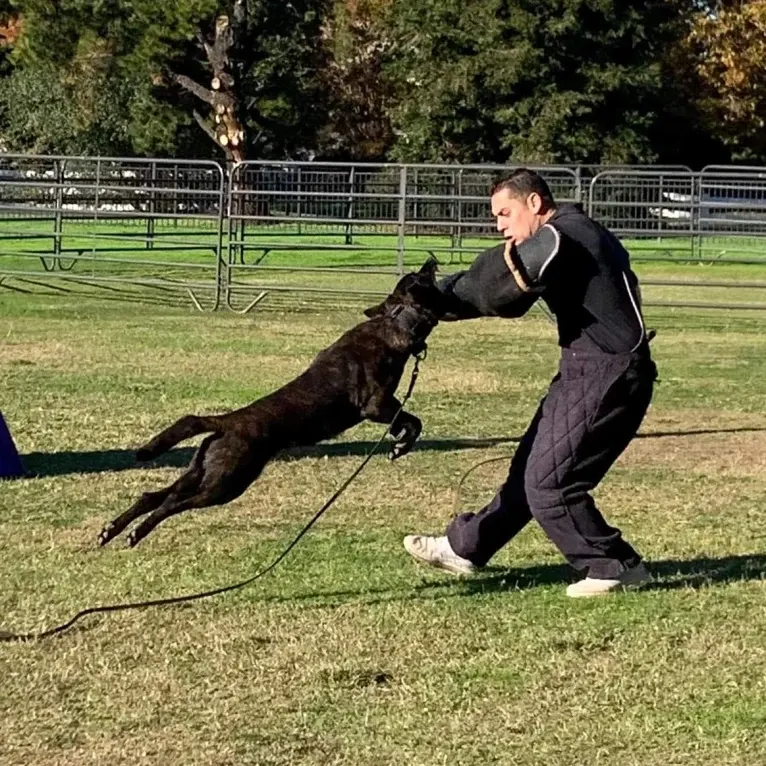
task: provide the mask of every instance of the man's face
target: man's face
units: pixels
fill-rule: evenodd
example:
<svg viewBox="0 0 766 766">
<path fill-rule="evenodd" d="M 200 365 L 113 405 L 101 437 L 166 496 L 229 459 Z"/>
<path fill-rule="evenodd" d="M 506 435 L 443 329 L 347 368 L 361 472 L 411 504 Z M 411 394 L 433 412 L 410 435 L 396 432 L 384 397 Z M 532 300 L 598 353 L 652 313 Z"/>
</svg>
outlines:
<svg viewBox="0 0 766 766">
<path fill-rule="evenodd" d="M 537 193 L 532 193 L 525 198 L 513 197 L 507 189 L 501 189 L 491 197 L 491 205 L 492 213 L 497 222 L 497 230 L 503 234 L 504 238 L 512 240 L 515 244 L 519 244 L 536 233 L 544 221 L 542 200 Z"/>
</svg>

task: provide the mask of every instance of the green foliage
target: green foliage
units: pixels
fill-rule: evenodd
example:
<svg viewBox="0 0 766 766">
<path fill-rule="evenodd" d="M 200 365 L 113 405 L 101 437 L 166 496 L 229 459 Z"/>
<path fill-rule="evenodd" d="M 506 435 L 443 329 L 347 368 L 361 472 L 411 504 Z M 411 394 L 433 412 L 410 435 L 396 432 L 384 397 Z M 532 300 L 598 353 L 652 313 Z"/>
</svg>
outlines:
<svg viewBox="0 0 766 766">
<path fill-rule="evenodd" d="M 763 129 L 766 124 L 766 6 L 766 0 L 748 0 L 744 2 L 715 4 L 712 12 L 698 14 L 684 50 L 688 63 L 699 77 L 702 93 L 699 99 L 704 118 L 713 129 L 730 148 L 737 159 L 752 163 L 766 159 L 766 142 Z"/>
<path fill-rule="evenodd" d="M 287 157 L 304 158 L 313 154 L 316 144 L 316 135 L 326 116 L 326 104 L 320 87 L 319 74 L 324 62 L 322 43 L 322 23 L 329 3 L 324 0 L 293 0 L 287 4 L 282 0 L 250 0 L 249 36 L 246 42 L 247 58 L 243 66 L 244 90 L 247 95 L 245 113 L 251 139 L 252 158 L 268 157 L 281 158 Z"/>
<path fill-rule="evenodd" d="M 382 65 L 389 45 L 387 15 L 392 0 L 336 0 L 333 6 L 333 13 L 325 25 L 327 53 L 327 62 L 321 75 L 327 106 L 327 118 L 321 134 L 319 148 L 323 155 L 336 158 L 375 161 L 384 159 L 394 139 L 390 117 L 393 95 L 390 83 L 382 78 Z"/>
<path fill-rule="evenodd" d="M 620 3 L 610 0 L 557 0 L 543 5 L 526 0 L 444 0 L 436 1 L 395 0 L 392 18 L 396 43 L 388 69 L 401 94 L 393 122 L 402 135 L 394 151 L 397 157 L 467 161 L 512 160 L 531 162 L 613 162 L 652 161 L 658 150 L 648 142 L 648 131 L 658 118 L 662 100 L 661 60 L 664 48 L 679 32 L 678 4 L 661 0 L 645 3 Z"/>
<path fill-rule="evenodd" d="M 133 81 L 109 71 L 91 73 L 87 78 L 66 67 L 60 68 L 47 61 L 33 67 L 16 69 L 12 74 L 0 82 L 0 118 L 7 147 L 12 150 L 39 153 L 104 154 L 121 154 L 131 151 L 131 140 L 128 130 L 128 121 L 134 97 Z"/>
<path fill-rule="evenodd" d="M 14 53 L 16 71 L 8 84 L 5 102 L 20 96 L 26 83 L 35 82 L 35 89 L 53 88 L 42 101 L 35 101 L 23 110 L 34 114 L 16 118 L 6 110 L 3 128 L 7 140 L 16 147 L 92 147 L 92 141 L 66 140 L 66 136 L 79 135 L 78 122 L 87 122 L 87 132 L 100 131 L 99 151 L 198 155 L 201 133 L 192 120 L 192 109 L 200 104 L 169 84 L 168 72 L 186 75 L 208 87 L 210 74 L 199 36 L 211 37 L 218 15 L 230 12 L 229 3 L 216 0 L 182 0 L 172 3 L 157 3 L 152 0 L 67 0 L 54 4 L 40 0 L 19 0 L 16 7 L 25 19 L 24 34 Z M 316 108 L 315 72 L 320 38 L 321 0 L 296 0 L 286 6 L 282 0 L 249 0 L 248 34 L 236 51 L 238 71 L 244 82 L 246 120 L 251 128 L 253 155 L 281 156 L 311 146 L 321 111 Z M 105 133 L 101 116 L 76 116 L 77 104 L 72 102 L 72 88 L 91 92 L 101 111 L 110 115 L 111 130 Z M 35 135 L 25 139 L 24 125 L 35 125 Z M 208 153 L 216 151 L 208 142 Z"/>
<path fill-rule="evenodd" d="M 245 128 L 246 155 L 251 158 L 325 158 L 420 161 L 579 163 L 682 162 L 695 166 L 729 160 L 733 151 L 755 163 L 763 159 L 759 81 L 762 57 L 735 55 L 742 40 L 757 39 L 754 23 L 726 24 L 730 15 L 703 13 L 697 0 L 555 0 L 546 4 L 525 0 L 248 0 L 246 32 L 231 51 L 231 67 L 242 103 L 239 113 Z M 12 48 L 0 48 L 0 138 L 9 149 L 223 157 L 192 117 L 195 109 L 206 115 L 208 106 L 176 84 L 173 74 L 185 76 L 208 88 L 212 71 L 200 40 L 211 40 L 220 14 L 231 14 L 232 0 L 179 0 L 170 4 L 149 0 L 8 0 L 0 3 L 0 21 L 23 18 L 23 32 Z M 754 0 L 742 7 L 762 7 L 762 0 Z"/>
<path fill-rule="evenodd" d="M 17 0 L 16 9 L 24 18 L 24 31 L 13 53 L 14 71 L 0 87 L 0 99 L 3 105 L 2 126 L 9 147 L 21 150 L 114 154 L 131 153 L 171 153 L 178 149 L 179 127 L 190 122 L 189 117 L 158 94 L 155 83 L 168 59 L 189 42 L 204 15 L 214 12 L 215 3 L 210 0 L 187 0 L 170 4 L 157 4 L 140 0 L 64 0 L 55 4 L 39 0 Z"/>
</svg>

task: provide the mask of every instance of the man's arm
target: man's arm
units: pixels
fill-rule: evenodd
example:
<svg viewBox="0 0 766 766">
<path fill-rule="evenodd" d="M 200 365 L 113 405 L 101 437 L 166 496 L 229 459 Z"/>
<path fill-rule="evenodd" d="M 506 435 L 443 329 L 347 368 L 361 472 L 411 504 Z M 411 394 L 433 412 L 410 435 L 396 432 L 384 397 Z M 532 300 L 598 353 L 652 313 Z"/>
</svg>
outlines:
<svg viewBox="0 0 766 766">
<path fill-rule="evenodd" d="M 551 224 L 545 224 L 535 234 L 518 245 L 506 249 L 505 257 L 509 270 L 512 274 L 521 292 L 539 294 L 543 292 L 551 275 L 555 270 L 557 259 L 562 242 L 562 233 Z"/>
<path fill-rule="evenodd" d="M 468 270 L 450 275 L 439 281 L 438 286 L 450 300 L 448 312 L 444 319 L 449 320 L 469 319 L 484 316 L 497 316 L 509 318 L 519 317 L 526 313 L 538 298 L 540 291 L 525 290 L 514 275 L 507 259 L 507 251 L 511 249 L 508 242 L 489 249 L 479 255 Z"/>
<path fill-rule="evenodd" d="M 482 317 L 481 313 L 471 300 L 465 300 L 455 294 L 455 289 L 458 282 L 465 279 L 469 272 L 465 270 L 446 276 L 437 282 L 437 286 L 445 296 L 449 299 L 447 312 L 443 318 L 446 321 L 454 321 Z"/>
</svg>

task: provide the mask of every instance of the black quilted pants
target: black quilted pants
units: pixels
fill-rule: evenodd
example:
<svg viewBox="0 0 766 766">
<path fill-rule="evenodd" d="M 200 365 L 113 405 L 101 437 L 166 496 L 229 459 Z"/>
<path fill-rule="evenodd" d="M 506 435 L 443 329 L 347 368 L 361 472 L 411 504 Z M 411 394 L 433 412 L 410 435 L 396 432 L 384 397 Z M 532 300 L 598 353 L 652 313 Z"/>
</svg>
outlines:
<svg viewBox="0 0 766 766">
<path fill-rule="evenodd" d="M 648 408 L 657 370 L 647 353 L 622 355 L 586 354 L 564 350 L 558 372 L 512 460 L 507 480 L 490 503 L 477 513 L 465 513 L 454 518 L 447 531 L 451 546 L 457 554 L 482 566 L 530 521 L 533 517 L 574 568 L 593 577 L 610 578 L 640 562 L 640 556 L 622 537 L 620 531 L 606 522 L 589 494 L 633 438 Z"/>
</svg>

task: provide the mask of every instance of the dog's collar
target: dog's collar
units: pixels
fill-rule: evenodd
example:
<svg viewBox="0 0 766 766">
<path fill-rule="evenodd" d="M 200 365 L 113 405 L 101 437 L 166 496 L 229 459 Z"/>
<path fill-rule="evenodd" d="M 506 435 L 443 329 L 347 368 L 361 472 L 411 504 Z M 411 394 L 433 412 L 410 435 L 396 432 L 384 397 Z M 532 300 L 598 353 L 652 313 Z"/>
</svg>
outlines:
<svg viewBox="0 0 766 766">
<path fill-rule="evenodd" d="M 437 316 L 427 309 L 418 309 L 414 307 L 400 304 L 395 306 L 387 312 L 388 316 L 393 319 L 395 324 L 405 331 L 409 336 L 411 344 L 420 346 L 424 344 L 425 339 L 438 322 Z"/>
</svg>

